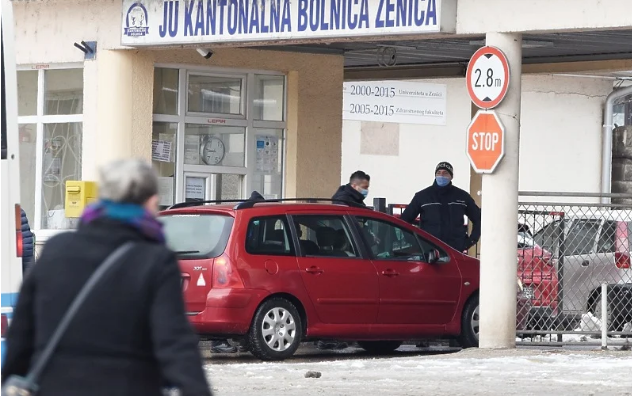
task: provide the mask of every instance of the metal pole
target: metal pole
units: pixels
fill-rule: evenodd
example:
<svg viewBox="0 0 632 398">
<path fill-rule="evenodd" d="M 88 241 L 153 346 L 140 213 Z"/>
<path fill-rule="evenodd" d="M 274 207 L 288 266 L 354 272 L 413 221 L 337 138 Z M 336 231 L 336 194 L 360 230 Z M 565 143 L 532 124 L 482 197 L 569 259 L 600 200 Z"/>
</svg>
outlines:
<svg viewBox="0 0 632 398">
<path fill-rule="evenodd" d="M 632 86 L 630 86 L 613 92 L 607 97 L 605 102 L 603 119 L 604 119 L 602 143 L 602 166 L 601 189 L 603 194 L 609 194 L 611 191 L 612 159 L 612 151 L 613 129 L 614 125 L 613 120 L 613 110 L 615 101 L 628 95 L 632 94 Z M 610 198 L 605 196 L 601 198 L 601 203 L 610 203 Z"/>
<path fill-rule="evenodd" d="M 387 213 L 386 198 L 374 198 L 373 200 L 373 204 L 374 210 L 380 212 Z"/>
<path fill-rule="evenodd" d="M 608 321 L 608 304 L 607 293 L 608 287 L 607 283 L 602 283 L 601 288 L 601 347 L 603 350 L 607 350 L 607 343 Z"/>
<path fill-rule="evenodd" d="M 564 305 L 565 285 L 564 281 L 565 263 L 564 259 L 565 257 L 565 227 L 566 229 L 565 215 L 562 216 L 560 223 L 560 231 L 559 235 L 557 273 L 558 271 L 558 293 L 557 297 L 558 301 L 558 319 L 560 319 L 562 323 L 558 322 L 558 330 L 562 327 L 566 330 L 566 318 L 564 315 Z M 559 342 L 563 342 L 563 335 L 558 333 L 557 338 Z"/>
<path fill-rule="evenodd" d="M 479 347 L 484 348 L 514 348 L 516 344 L 516 288 L 517 266 L 516 246 L 517 226 L 519 164 L 519 152 L 522 58 L 522 34 L 486 33 L 486 44 L 497 47 L 504 52 L 508 60 L 510 72 L 509 90 L 502 103 L 495 109 L 505 129 L 505 156 L 494 173 L 483 175 L 482 184 L 482 191 L 485 195 L 482 213 L 482 233 L 480 259 L 480 331 Z"/>
</svg>

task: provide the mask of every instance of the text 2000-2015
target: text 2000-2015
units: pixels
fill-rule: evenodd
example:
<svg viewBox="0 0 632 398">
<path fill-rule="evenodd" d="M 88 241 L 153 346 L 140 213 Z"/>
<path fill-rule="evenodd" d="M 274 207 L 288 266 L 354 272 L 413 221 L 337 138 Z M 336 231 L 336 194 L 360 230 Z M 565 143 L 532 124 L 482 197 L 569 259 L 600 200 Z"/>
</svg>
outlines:
<svg viewBox="0 0 632 398">
<path fill-rule="evenodd" d="M 350 95 L 357 96 L 370 96 L 391 98 L 395 97 L 396 92 L 394 87 L 373 86 L 367 85 L 355 85 L 351 84 L 351 91 Z"/>
</svg>

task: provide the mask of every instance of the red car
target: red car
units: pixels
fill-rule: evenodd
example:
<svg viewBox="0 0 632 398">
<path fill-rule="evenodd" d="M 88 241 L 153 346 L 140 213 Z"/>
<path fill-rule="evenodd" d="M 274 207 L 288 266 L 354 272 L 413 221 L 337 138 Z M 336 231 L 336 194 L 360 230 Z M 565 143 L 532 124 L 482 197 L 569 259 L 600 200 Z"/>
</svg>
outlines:
<svg viewBox="0 0 632 398">
<path fill-rule="evenodd" d="M 557 270 L 553 262 L 551 253 L 540 246 L 535 242 L 527 226 L 519 223 L 518 230 L 518 276 L 524 286 L 524 295 L 531 299 L 532 307 L 530 313 L 530 328 L 537 330 L 546 330 L 550 328 L 549 322 L 557 315 L 558 301 L 558 279 Z"/>
<path fill-rule="evenodd" d="M 557 271 L 552 261 L 552 255 L 535 242 L 528 226 L 518 223 L 518 240 L 517 249 L 518 259 L 517 274 L 522 286 L 517 307 L 517 330 L 531 329 L 536 330 L 543 330 L 550 329 L 550 323 L 557 314 L 557 303 L 558 281 Z M 394 217 L 398 218 L 407 206 L 402 204 L 391 205 L 393 211 L 397 210 L 400 214 L 394 213 Z M 419 216 L 416 221 L 419 222 Z"/>
<path fill-rule="evenodd" d="M 211 205 L 191 203 L 177 205 L 161 213 L 169 246 L 178 253 L 182 271 L 182 285 L 189 319 L 200 334 L 212 338 L 234 338 L 261 360 L 279 360 L 293 356 L 301 341 L 317 339 L 356 341 L 366 350 L 376 353 L 394 351 L 406 340 L 446 337 L 457 337 L 464 347 L 478 346 L 479 261 L 458 252 L 420 230 L 387 214 L 343 205 L 300 203 L 243 202 L 239 203 Z"/>
</svg>

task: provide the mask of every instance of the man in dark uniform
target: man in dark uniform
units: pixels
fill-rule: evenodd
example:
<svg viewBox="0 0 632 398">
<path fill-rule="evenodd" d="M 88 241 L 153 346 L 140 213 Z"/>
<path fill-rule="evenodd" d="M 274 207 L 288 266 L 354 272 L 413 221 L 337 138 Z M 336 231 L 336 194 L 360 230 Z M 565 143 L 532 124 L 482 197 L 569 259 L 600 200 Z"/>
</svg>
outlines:
<svg viewBox="0 0 632 398">
<path fill-rule="evenodd" d="M 364 200 L 367 197 L 370 184 L 370 176 L 362 171 L 356 171 L 350 176 L 349 183 L 339 187 L 332 197 L 333 204 L 352 205 L 350 206 L 366 207 Z M 323 350 L 341 350 L 348 347 L 348 343 L 336 341 L 327 341 L 321 340 L 316 342 L 317 348 Z"/>
<path fill-rule="evenodd" d="M 418 216 L 420 216 L 419 227 L 459 251 L 465 251 L 477 243 L 481 233 L 481 211 L 472 198 L 467 192 L 452 185 L 453 167 L 449 162 L 440 162 L 435 169 L 435 181 L 432 186 L 416 193 L 412 200 L 401 216 L 402 220 L 413 224 Z M 473 223 L 472 233 L 468 236 L 464 215 Z"/>
<path fill-rule="evenodd" d="M 364 200 L 367 196 L 370 183 L 370 176 L 362 171 L 356 171 L 351 176 L 348 184 L 340 186 L 333 196 L 333 203 L 338 204 L 357 205 L 362 207 L 366 207 Z"/>
</svg>

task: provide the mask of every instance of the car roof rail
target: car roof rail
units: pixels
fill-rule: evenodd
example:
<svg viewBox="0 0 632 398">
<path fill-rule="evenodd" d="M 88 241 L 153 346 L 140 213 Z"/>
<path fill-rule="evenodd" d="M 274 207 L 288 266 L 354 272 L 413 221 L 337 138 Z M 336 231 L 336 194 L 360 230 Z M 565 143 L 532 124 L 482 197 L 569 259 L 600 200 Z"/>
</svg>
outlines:
<svg viewBox="0 0 632 398">
<path fill-rule="evenodd" d="M 311 198 L 292 198 L 270 199 L 256 199 L 254 200 L 250 199 L 243 201 L 234 207 L 235 210 L 239 210 L 246 209 L 254 207 L 257 203 L 273 203 L 296 202 L 305 202 L 309 203 L 328 202 L 336 202 L 336 205 L 340 203 L 351 207 L 364 208 L 368 208 L 352 201 L 328 198 Z"/>
<path fill-rule="evenodd" d="M 231 203 L 242 202 L 244 199 L 231 199 L 227 200 L 201 200 L 189 201 L 177 203 L 167 208 L 167 210 L 183 208 L 190 207 L 199 206 L 209 204 L 214 204 Z"/>
<path fill-rule="evenodd" d="M 369 208 L 351 201 L 327 198 L 292 198 L 270 199 L 258 199 L 240 199 L 218 200 L 208 200 L 190 201 L 178 203 L 169 207 L 168 210 L 199 206 L 210 204 L 234 203 L 238 203 L 234 208 L 234 210 L 239 210 L 251 208 L 258 203 L 272 203 L 295 202 L 305 202 L 309 203 L 328 202 L 336 202 L 339 204 L 343 204 L 351 207 L 364 208 Z"/>
</svg>

